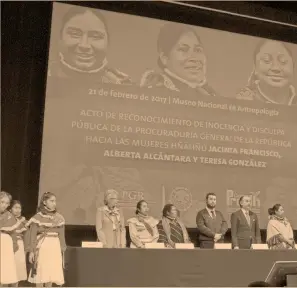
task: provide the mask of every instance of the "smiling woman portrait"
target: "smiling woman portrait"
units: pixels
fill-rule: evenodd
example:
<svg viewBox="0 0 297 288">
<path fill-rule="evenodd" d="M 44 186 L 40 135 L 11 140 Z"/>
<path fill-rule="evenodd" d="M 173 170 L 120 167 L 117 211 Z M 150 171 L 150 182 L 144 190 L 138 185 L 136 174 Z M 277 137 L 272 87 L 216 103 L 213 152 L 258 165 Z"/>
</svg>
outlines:
<svg viewBox="0 0 297 288">
<path fill-rule="evenodd" d="M 110 40 L 107 24 L 101 12 L 97 10 L 84 7 L 74 6 L 67 11 L 62 20 L 62 26 L 60 31 L 59 52 L 59 60 L 49 64 L 48 76 L 55 76 L 61 78 L 68 78 L 84 80 L 88 80 L 94 82 L 120 84 L 132 84 L 131 80 L 127 75 L 116 69 L 109 67 L 106 55 Z"/>
<path fill-rule="evenodd" d="M 287 105 L 296 105 L 297 101 L 296 96 L 296 90 L 293 85 L 294 73 L 294 66 L 292 53 L 284 43 L 270 40 L 263 40 L 258 45 L 254 53 L 254 68 L 245 88 L 240 91 L 236 98 L 242 100 L 255 100 L 268 103 Z"/>
<path fill-rule="evenodd" d="M 157 71 L 153 70 L 149 70 L 144 73 L 141 79 L 140 86 L 149 88 L 156 87 L 164 87 L 178 92 L 195 91 L 199 95 L 216 96 L 215 91 L 207 84 L 206 73 L 207 61 L 203 46 L 199 36 L 191 26 L 180 24 L 167 23 L 160 30 L 157 42 L 158 58 L 158 65 L 160 69 Z"/>
</svg>

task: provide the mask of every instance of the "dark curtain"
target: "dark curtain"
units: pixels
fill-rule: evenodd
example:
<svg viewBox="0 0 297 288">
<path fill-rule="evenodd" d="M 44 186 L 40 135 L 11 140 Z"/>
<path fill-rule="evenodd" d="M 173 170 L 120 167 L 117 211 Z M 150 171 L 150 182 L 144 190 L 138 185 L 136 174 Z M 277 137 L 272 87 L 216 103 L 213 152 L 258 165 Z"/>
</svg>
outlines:
<svg viewBox="0 0 297 288">
<path fill-rule="evenodd" d="M 40 157 L 42 134 L 46 78 L 48 46 L 50 32 L 51 10 L 52 2 L 27 2 L 1 2 L 1 27 L 2 61 L 1 66 L 2 70 L 1 77 L 2 88 L 1 111 L 1 189 L 11 193 L 14 199 L 19 199 L 22 203 L 25 216 L 34 213 L 36 208 L 38 191 Z"/>
</svg>

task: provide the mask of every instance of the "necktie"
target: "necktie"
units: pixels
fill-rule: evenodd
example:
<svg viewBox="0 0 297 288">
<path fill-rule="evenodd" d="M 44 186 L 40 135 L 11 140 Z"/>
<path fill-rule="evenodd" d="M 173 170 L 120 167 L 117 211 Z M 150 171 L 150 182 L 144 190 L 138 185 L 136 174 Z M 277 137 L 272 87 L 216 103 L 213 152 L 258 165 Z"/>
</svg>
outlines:
<svg viewBox="0 0 297 288">
<path fill-rule="evenodd" d="M 211 215 L 213 219 L 215 218 L 215 214 L 214 211 L 211 211 Z"/>
<path fill-rule="evenodd" d="M 250 225 L 250 219 L 249 212 L 246 212 L 246 217 L 249 227 Z"/>
</svg>

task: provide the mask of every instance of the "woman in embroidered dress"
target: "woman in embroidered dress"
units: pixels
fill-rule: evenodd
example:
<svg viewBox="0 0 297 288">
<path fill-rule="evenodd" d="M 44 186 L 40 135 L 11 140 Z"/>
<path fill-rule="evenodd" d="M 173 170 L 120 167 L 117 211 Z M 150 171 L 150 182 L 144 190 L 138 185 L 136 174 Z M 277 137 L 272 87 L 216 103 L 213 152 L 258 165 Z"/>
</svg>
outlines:
<svg viewBox="0 0 297 288">
<path fill-rule="evenodd" d="M 16 239 L 14 231 L 17 229 L 18 225 L 17 219 L 7 210 L 10 204 L 12 198 L 10 194 L 1 190 L 0 195 L 0 286 L 6 286 L 10 285 L 13 286 L 17 286 L 18 279 L 17 275 L 15 259 L 14 252 L 18 251 L 17 250 L 17 246 Z"/>
<path fill-rule="evenodd" d="M 248 82 L 247 86 L 239 92 L 236 98 L 242 100 L 255 100 L 267 103 L 289 105 L 293 105 L 297 103 L 296 94 L 296 89 L 293 84 L 294 74 L 294 66 L 292 53 L 284 43 L 270 40 L 262 40 L 259 44 L 254 53 L 254 68 Z"/>
<path fill-rule="evenodd" d="M 206 78 L 206 56 L 200 38 L 197 33 L 192 27 L 185 25 L 169 23 L 164 25 L 160 30 L 157 42 L 157 48 L 159 56 L 158 61 L 159 71 L 149 70 L 144 73 L 140 82 L 140 86 L 149 88 L 156 87 L 164 87 L 171 90 L 183 92 L 187 91 L 199 95 L 216 96 L 215 92 L 208 84 Z"/>
<path fill-rule="evenodd" d="M 284 215 L 284 209 L 281 204 L 276 204 L 268 210 L 269 215 L 270 215 L 268 224 L 267 229 L 267 242 L 269 249 L 277 250 L 280 249 L 295 249 L 295 246 L 293 230 L 288 220 Z"/>
<path fill-rule="evenodd" d="M 46 192 L 42 196 L 38 209 L 38 213 L 36 214 L 28 221 L 27 226 L 30 227 L 29 233 L 30 233 L 28 248 L 29 250 L 29 261 L 32 265 L 28 280 L 31 283 L 35 283 L 39 286 L 51 287 L 53 282 L 54 283 L 59 286 L 64 284 L 63 263 L 63 254 L 66 250 L 65 235 L 65 221 L 62 215 L 57 212 L 56 207 L 56 195 L 50 192 Z"/>
<path fill-rule="evenodd" d="M 103 15 L 97 10 L 89 8 L 77 6 L 73 6 L 64 16 L 62 22 L 62 26 L 60 34 L 59 61 L 50 63 L 49 68 L 49 76 L 55 76 L 61 78 L 79 79 L 79 81 L 90 81 L 100 83 L 127 84 L 132 84 L 131 80 L 127 75 L 116 69 L 108 67 L 108 62 L 106 56 L 109 43 L 109 35 L 107 25 Z"/>
<path fill-rule="evenodd" d="M 126 248 L 126 233 L 124 217 L 122 211 L 117 207 L 118 201 L 118 192 L 112 189 L 106 191 L 104 198 L 104 206 L 97 209 L 96 218 L 96 228 L 98 240 L 103 243 L 104 248 Z"/>
<path fill-rule="evenodd" d="M 129 232 L 131 240 L 130 248 L 145 248 L 145 243 L 153 243 L 158 241 L 159 235 L 157 225 L 159 221 L 148 215 L 149 210 L 148 203 L 144 200 L 142 200 L 137 203 L 136 210 L 136 217 L 131 218 L 127 221 L 129 226 Z"/>
<path fill-rule="evenodd" d="M 18 279 L 19 283 L 21 281 L 27 280 L 27 272 L 26 261 L 24 243 L 24 238 L 27 238 L 28 232 L 27 234 L 26 220 L 24 216 L 23 218 L 21 214 L 22 210 L 21 202 L 17 200 L 13 200 L 10 207 L 10 211 L 16 218 L 19 223 L 19 225 L 15 232 L 17 240 L 18 249 L 15 254 L 16 267 Z"/>
<path fill-rule="evenodd" d="M 163 215 L 162 219 L 159 223 L 158 225 L 158 229 L 160 236 L 158 242 L 164 243 L 166 247 L 170 248 L 174 248 L 175 247 L 175 243 L 191 243 L 188 233 L 186 228 L 179 218 L 178 215 L 178 211 L 176 207 L 172 204 L 166 204 L 163 209 Z"/>
</svg>

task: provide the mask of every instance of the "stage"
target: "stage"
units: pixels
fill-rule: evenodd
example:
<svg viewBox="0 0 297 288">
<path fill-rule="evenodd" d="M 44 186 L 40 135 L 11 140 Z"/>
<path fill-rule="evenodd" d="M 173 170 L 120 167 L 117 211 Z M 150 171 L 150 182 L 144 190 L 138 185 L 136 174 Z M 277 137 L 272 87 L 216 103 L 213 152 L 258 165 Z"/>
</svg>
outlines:
<svg viewBox="0 0 297 288">
<path fill-rule="evenodd" d="M 154 249 L 107 249 L 85 248 L 69 247 L 66 252 L 65 257 L 65 274 L 66 286 L 86 287 L 87 286 L 120 286 L 131 287 L 140 286 L 144 287 L 177 286 L 191 287 L 196 286 L 203 287 L 225 287 L 246 286 L 251 282 L 265 279 L 275 261 L 297 261 L 297 250 L 290 251 L 250 250 L 202 250 L 198 249 L 192 250 Z"/>
</svg>

